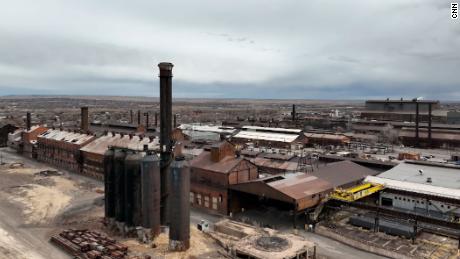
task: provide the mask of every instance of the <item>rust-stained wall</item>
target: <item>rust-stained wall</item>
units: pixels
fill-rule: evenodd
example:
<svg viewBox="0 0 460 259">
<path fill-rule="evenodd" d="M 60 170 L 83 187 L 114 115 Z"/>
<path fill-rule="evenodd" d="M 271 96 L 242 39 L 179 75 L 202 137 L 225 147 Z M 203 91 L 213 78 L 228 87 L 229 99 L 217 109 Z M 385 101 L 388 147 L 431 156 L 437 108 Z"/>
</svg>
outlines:
<svg viewBox="0 0 460 259">
<path fill-rule="evenodd" d="M 80 148 L 94 140 L 96 137 L 94 136 L 82 144 L 78 144 L 55 140 L 51 139 L 43 138 L 39 136 L 37 139 L 37 160 L 51 164 L 65 169 L 70 171 L 77 172 L 81 172 L 80 163 L 81 161 Z"/>
<path fill-rule="evenodd" d="M 229 201 L 228 190 L 228 186 L 232 184 L 242 183 L 258 177 L 257 167 L 249 161 L 242 159 L 229 173 L 221 172 L 215 172 L 198 168 L 191 167 L 191 206 L 202 208 L 222 214 L 227 215 L 229 211 L 228 207 Z M 207 198 L 209 202 L 205 202 Z"/>
</svg>

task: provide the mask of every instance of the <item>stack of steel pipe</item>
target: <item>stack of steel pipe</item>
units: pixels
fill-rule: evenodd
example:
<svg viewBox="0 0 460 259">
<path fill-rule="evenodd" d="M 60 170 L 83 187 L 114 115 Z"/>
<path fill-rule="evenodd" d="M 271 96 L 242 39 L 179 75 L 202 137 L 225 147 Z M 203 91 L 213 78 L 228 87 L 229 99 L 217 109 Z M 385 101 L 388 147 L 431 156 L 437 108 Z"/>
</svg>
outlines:
<svg viewBox="0 0 460 259">
<path fill-rule="evenodd" d="M 58 235 L 51 236 L 51 241 L 69 253 L 80 258 L 127 258 L 128 249 L 125 245 L 118 243 L 113 239 L 104 234 L 95 231 L 85 230 L 78 230 L 70 229 L 62 232 Z"/>
</svg>

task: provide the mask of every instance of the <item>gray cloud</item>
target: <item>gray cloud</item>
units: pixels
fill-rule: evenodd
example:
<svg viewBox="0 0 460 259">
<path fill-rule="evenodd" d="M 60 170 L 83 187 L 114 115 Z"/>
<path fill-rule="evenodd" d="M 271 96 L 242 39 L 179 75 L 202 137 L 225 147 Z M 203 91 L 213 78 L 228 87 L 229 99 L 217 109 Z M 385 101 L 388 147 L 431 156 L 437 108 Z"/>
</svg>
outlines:
<svg viewBox="0 0 460 259">
<path fill-rule="evenodd" d="M 0 12 L 0 95 L 17 94 L 96 94 L 119 95 L 153 95 L 158 84 L 156 63 L 169 60 L 175 64 L 175 95 L 182 97 L 298 98 L 346 99 L 425 96 L 429 98 L 452 99 L 460 98 L 458 69 L 460 65 L 460 22 L 449 18 L 450 1 L 441 0 L 387 1 L 256 1 L 123 1 L 119 0 L 66 2 L 49 0 L 34 4 L 24 0 L 6 2 Z"/>
</svg>

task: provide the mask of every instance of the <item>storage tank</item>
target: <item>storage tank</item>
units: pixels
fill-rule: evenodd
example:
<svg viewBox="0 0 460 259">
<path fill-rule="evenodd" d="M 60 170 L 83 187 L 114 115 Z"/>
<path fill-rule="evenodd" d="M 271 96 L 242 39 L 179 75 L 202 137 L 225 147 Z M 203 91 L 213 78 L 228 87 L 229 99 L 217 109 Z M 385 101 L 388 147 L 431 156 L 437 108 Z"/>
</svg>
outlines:
<svg viewBox="0 0 460 259">
<path fill-rule="evenodd" d="M 141 203 L 141 163 L 143 159 L 144 153 L 138 152 L 135 153 L 128 151 L 125 162 L 125 199 L 126 203 L 125 210 L 125 222 L 127 226 L 142 226 L 141 213 L 142 208 Z"/>
<path fill-rule="evenodd" d="M 146 228 L 150 228 L 153 236 L 154 237 L 160 234 L 160 225 L 161 185 L 160 164 L 160 160 L 156 154 L 149 154 L 144 157 L 142 163 L 142 169 L 141 173 L 142 183 L 142 227 Z"/>
<path fill-rule="evenodd" d="M 105 218 L 115 218 L 115 195 L 114 190 L 115 192 L 114 169 L 114 150 L 110 149 L 105 152 L 103 164 L 104 164 L 104 188 L 105 198 L 104 196 L 105 202 Z"/>
<path fill-rule="evenodd" d="M 115 212 L 115 217 L 116 221 L 120 222 L 124 222 L 125 218 L 125 165 L 126 151 L 119 149 L 114 149 L 114 180 Z"/>
<path fill-rule="evenodd" d="M 169 249 L 173 251 L 183 251 L 188 249 L 190 245 L 190 204 L 189 200 L 190 186 L 190 167 L 184 156 L 178 155 L 171 164 L 170 183 L 170 189 L 171 191 L 169 196 L 170 206 L 170 212 Z"/>
</svg>

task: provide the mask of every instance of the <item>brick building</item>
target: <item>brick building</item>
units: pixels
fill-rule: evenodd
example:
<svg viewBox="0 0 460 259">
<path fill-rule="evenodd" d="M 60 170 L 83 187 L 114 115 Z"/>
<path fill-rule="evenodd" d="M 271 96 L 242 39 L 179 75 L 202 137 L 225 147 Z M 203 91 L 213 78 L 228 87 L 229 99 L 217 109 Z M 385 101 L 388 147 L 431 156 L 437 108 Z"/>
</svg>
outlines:
<svg viewBox="0 0 460 259">
<path fill-rule="evenodd" d="M 213 145 L 210 149 L 205 151 L 192 160 L 190 164 L 191 168 L 191 184 L 190 201 L 193 206 L 207 209 L 225 215 L 230 213 L 228 189 L 231 185 L 242 183 L 258 178 L 257 167 L 249 161 L 241 157 L 236 157 L 235 148 L 231 143 L 226 141 Z"/>
<path fill-rule="evenodd" d="M 76 172 L 80 172 L 80 164 L 81 158 L 80 153 L 80 149 L 95 139 L 96 137 L 90 134 L 83 134 L 71 131 L 50 129 L 37 136 L 37 160 L 45 162 L 70 171 Z"/>
<path fill-rule="evenodd" d="M 80 149 L 82 160 L 82 165 L 81 172 L 82 174 L 102 180 L 104 175 L 104 169 L 103 162 L 105 153 L 109 147 L 115 147 L 141 151 L 146 144 L 149 150 L 159 149 L 158 138 L 145 138 L 140 136 L 115 133 L 106 133 L 106 135 L 100 137 L 91 142 Z"/>
<path fill-rule="evenodd" d="M 20 152 L 21 152 L 26 156 L 31 158 L 35 158 L 36 157 L 37 149 L 36 151 L 37 144 L 37 140 L 38 136 L 42 134 L 48 130 L 46 127 L 37 125 L 38 126 L 34 126 L 27 130 L 27 129 L 23 130 L 21 134 L 21 139 L 22 141 L 20 147 Z"/>
</svg>

